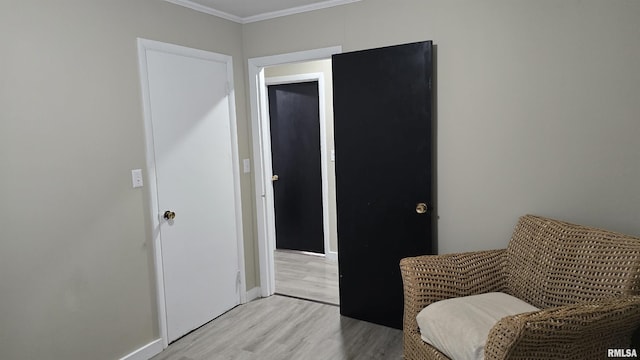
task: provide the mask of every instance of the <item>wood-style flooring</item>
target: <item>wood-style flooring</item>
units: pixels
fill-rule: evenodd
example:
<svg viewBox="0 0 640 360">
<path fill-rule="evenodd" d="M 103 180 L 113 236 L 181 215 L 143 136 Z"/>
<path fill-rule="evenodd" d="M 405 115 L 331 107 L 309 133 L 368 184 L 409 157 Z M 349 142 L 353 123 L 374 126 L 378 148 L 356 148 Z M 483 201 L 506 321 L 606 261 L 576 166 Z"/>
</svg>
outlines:
<svg viewBox="0 0 640 360">
<path fill-rule="evenodd" d="M 275 293 L 279 294 L 318 301 L 330 304 L 339 305 L 338 269 L 338 262 L 328 260 L 323 256 L 317 256 L 294 252 L 278 250 L 274 252 L 275 274 Z"/>
<path fill-rule="evenodd" d="M 270 297 L 253 301 L 235 308 L 197 330 L 170 345 L 166 350 L 152 358 L 152 360 L 211 360 L 215 359 L 242 360 L 285 360 L 289 359 L 304 360 L 397 360 L 402 358 L 402 331 L 340 316 L 338 307 L 304 300 L 275 295 Z"/>
</svg>

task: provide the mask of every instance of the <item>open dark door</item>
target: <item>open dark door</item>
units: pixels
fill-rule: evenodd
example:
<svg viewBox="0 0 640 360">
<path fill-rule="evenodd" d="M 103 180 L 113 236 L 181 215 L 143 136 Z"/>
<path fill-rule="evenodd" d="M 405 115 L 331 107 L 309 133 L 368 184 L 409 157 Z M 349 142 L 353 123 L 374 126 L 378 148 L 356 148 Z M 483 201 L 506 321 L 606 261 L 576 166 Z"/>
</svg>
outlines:
<svg viewBox="0 0 640 360">
<path fill-rule="evenodd" d="M 336 156 L 336 176 L 340 309 L 342 315 L 397 328 L 402 328 L 403 304 L 402 282 L 399 267 L 400 258 L 432 253 L 432 221 L 434 205 L 432 201 L 432 89 L 432 42 L 421 42 L 409 44 L 340 54 L 333 57 L 334 121 Z"/>
<path fill-rule="evenodd" d="M 320 145 L 319 102 L 318 81 L 273 85 L 268 86 L 273 174 L 278 177 L 273 180 L 276 236 L 276 248 L 324 253 L 322 186 Z"/>
</svg>

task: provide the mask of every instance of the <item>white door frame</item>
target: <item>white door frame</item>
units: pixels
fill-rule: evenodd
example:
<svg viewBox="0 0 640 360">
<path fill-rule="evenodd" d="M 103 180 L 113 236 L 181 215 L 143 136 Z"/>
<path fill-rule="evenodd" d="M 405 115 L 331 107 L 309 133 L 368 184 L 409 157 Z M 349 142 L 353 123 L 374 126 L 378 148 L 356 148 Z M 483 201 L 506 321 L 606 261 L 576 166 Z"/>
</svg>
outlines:
<svg viewBox="0 0 640 360">
<path fill-rule="evenodd" d="M 249 90 L 251 110 L 251 123 L 253 147 L 255 195 L 256 201 L 257 235 L 258 239 L 261 296 L 266 297 L 275 294 L 275 277 L 273 253 L 275 249 L 275 218 L 273 198 L 273 189 L 271 185 L 272 169 L 271 163 L 270 132 L 268 127 L 268 111 L 264 67 L 299 62 L 326 59 L 343 51 L 341 46 L 340 46 L 248 59 Z M 325 222 L 325 245 L 327 242 L 328 232 L 326 228 L 328 224 L 328 216 L 322 215 L 327 218 Z M 323 178 L 323 194 L 325 184 Z M 328 211 L 328 205 L 323 211 Z M 327 246 L 324 251 L 329 251 Z M 325 155 L 322 161 L 326 161 Z M 320 127 L 323 132 L 324 127 Z"/>
<path fill-rule="evenodd" d="M 265 87 L 264 94 L 268 96 L 268 92 L 266 88 L 270 85 L 292 84 L 297 83 L 313 81 L 317 81 L 318 85 L 319 118 L 320 134 L 321 179 L 322 203 L 323 209 L 322 213 L 323 223 L 323 233 L 324 253 L 328 258 L 330 255 L 329 209 L 328 165 L 327 159 L 326 132 L 326 119 L 324 73 L 307 73 L 288 76 L 269 77 L 265 79 Z M 264 156 L 270 160 L 264 164 L 266 174 L 273 173 L 272 165 L 271 161 L 272 157 L 270 139 L 270 135 L 265 141 Z M 267 135 L 271 133 L 269 112 L 267 110 L 267 117 L 262 119 L 263 122 L 262 127 Z M 275 244 L 271 243 L 272 248 L 275 249 Z M 274 188 L 270 187 L 271 194 Z M 275 242 L 275 238 L 270 240 Z"/>
<path fill-rule="evenodd" d="M 149 87 L 146 51 L 159 51 L 202 59 L 211 60 L 225 63 L 227 67 L 227 80 L 232 150 L 236 228 L 238 245 L 239 287 L 239 303 L 246 303 L 245 269 L 240 181 L 235 99 L 233 77 L 233 68 L 231 56 L 150 40 L 138 38 L 138 54 L 144 116 L 146 148 L 147 181 L 151 226 L 151 233 L 154 257 L 154 266 L 156 278 L 156 294 L 159 329 L 164 349 L 168 346 L 168 336 L 163 267 L 163 259 L 160 238 L 160 223 L 162 215 L 158 206 L 158 198 L 156 178 L 156 168 L 151 116 L 151 106 L 149 94 Z"/>
</svg>

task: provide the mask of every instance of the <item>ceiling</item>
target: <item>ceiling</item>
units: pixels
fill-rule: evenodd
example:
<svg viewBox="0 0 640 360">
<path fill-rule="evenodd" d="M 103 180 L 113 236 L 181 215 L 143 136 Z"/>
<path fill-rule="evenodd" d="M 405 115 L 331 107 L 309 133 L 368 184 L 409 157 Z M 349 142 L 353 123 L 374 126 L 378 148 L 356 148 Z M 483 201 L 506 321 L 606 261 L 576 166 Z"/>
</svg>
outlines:
<svg viewBox="0 0 640 360">
<path fill-rule="evenodd" d="M 240 23 L 248 23 L 258 21 L 304 12 L 311 11 L 356 2 L 362 0 L 164 0 L 172 3 L 190 8 L 194 10 L 217 16 Z"/>
</svg>

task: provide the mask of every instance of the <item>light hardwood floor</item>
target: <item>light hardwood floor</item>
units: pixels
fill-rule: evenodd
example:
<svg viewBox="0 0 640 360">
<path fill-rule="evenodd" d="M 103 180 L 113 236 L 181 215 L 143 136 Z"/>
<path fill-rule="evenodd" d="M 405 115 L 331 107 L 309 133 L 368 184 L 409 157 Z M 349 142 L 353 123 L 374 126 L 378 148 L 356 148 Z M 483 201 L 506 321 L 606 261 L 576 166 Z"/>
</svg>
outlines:
<svg viewBox="0 0 640 360">
<path fill-rule="evenodd" d="M 402 331 L 340 316 L 339 307 L 308 301 L 275 295 L 270 297 L 253 301 L 235 308 L 197 330 L 170 345 L 166 350 L 155 356 L 152 360 L 215 360 L 219 359 L 240 360 L 285 360 L 289 359 L 314 360 L 397 360 L 402 358 Z"/>
<path fill-rule="evenodd" d="M 277 294 L 292 296 L 300 298 L 313 300 L 335 305 L 339 304 L 338 269 L 338 262 L 328 260 L 324 257 L 304 254 L 302 253 L 278 250 L 274 252 L 275 268 L 275 290 Z"/>
</svg>

